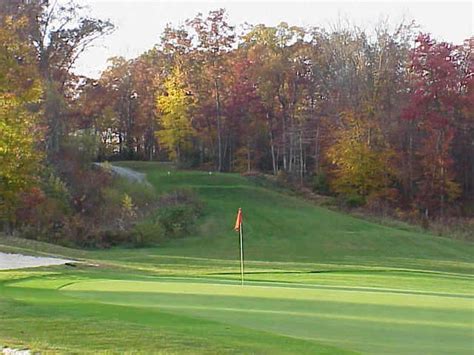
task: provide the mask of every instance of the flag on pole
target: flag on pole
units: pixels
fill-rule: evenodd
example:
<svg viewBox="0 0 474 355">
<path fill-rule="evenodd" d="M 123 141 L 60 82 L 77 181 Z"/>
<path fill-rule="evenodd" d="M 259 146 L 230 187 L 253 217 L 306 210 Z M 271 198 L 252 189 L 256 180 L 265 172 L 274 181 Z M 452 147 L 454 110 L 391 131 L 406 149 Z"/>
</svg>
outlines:
<svg viewBox="0 0 474 355">
<path fill-rule="evenodd" d="M 242 221 L 242 211 L 239 207 L 237 217 L 234 229 L 236 232 L 240 232 Z"/>
<path fill-rule="evenodd" d="M 242 214 L 242 210 L 243 209 L 239 208 L 234 229 L 237 232 L 239 232 L 239 236 L 240 256 L 240 262 L 241 282 L 242 287 L 244 284 L 244 248 L 243 233 L 242 222 L 243 218 Z"/>
</svg>

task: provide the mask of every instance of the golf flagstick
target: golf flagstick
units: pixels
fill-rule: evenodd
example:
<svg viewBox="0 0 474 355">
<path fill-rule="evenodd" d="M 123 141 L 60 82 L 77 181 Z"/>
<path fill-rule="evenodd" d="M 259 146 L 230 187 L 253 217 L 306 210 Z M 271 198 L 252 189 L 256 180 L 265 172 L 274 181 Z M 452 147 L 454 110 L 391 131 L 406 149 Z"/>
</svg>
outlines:
<svg viewBox="0 0 474 355">
<path fill-rule="evenodd" d="M 242 223 L 241 221 L 239 230 L 240 232 L 240 259 L 241 277 L 241 284 L 243 287 L 244 283 L 244 255 L 243 236 L 243 232 Z"/>
<path fill-rule="evenodd" d="M 239 236 L 240 256 L 240 264 L 241 279 L 241 283 L 242 287 L 244 284 L 244 256 L 243 235 L 242 210 L 243 209 L 239 208 L 237 216 L 236 224 L 235 225 L 234 230 L 239 232 Z"/>
</svg>

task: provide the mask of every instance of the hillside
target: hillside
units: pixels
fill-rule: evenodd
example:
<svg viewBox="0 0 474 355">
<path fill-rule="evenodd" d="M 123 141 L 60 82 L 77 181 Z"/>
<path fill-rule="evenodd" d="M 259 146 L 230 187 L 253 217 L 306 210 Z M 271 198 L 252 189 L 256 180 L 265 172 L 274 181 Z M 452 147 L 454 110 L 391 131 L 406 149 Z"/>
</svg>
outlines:
<svg viewBox="0 0 474 355">
<path fill-rule="evenodd" d="M 165 255 L 190 256 L 217 259 L 235 259 L 238 254 L 237 235 L 232 229 L 237 209 L 242 207 L 245 218 L 245 253 L 247 260 L 304 262 L 305 263 L 322 263 L 428 269 L 450 271 L 470 271 L 474 248 L 472 244 L 426 234 L 379 225 L 316 206 L 300 199 L 266 188 L 257 186 L 248 179 L 237 174 L 220 174 L 197 171 L 175 171 L 171 166 L 152 163 L 136 163 L 121 163 L 147 174 L 149 180 L 160 192 L 169 191 L 178 188 L 190 188 L 198 192 L 206 206 L 205 214 L 195 235 L 185 239 L 174 241 L 163 247 L 155 250 L 156 254 Z"/>
</svg>

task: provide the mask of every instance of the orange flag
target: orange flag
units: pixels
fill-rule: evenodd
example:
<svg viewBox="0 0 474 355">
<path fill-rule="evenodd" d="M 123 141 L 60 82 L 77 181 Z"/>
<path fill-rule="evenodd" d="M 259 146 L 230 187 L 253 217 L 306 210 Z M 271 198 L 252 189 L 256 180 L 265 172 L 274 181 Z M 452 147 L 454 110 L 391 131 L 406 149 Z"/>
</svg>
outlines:
<svg viewBox="0 0 474 355">
<path fill-rule="evenodd" d="M 240 229 L 242 222 L 242 209 L 240 208 L 239 207 L 237 217 L 235 225 L 234 230 L 238 232 L 240 231 Z"/>
</svg>

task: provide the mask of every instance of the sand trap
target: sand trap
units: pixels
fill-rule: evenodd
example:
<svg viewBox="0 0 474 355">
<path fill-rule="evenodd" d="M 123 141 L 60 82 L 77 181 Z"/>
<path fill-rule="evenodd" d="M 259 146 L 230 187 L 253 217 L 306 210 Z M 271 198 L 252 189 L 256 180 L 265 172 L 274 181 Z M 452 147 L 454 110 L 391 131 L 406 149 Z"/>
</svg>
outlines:
<svg viewBox="0 0 474 355">
<path fill-rule="evenodd" d="M 6 253 L 0 252 L 0 270 L 14 269 L 35 267 L 55 265 L 59 265 L 64 264 L 69 262 L 73 262 L 73 260 L 69 260 L 57 258 L 44 257 L 28 256 L 20 254 Z"/>
<path fill-rule="evenodd" d="M 31 353 L 31 351 L 27 349 L 22 350 L 18 349 L 14 349 L 6 347 L 2 349 L 2 354 L 7 355 L 30 355 Z"/>
</svg>

